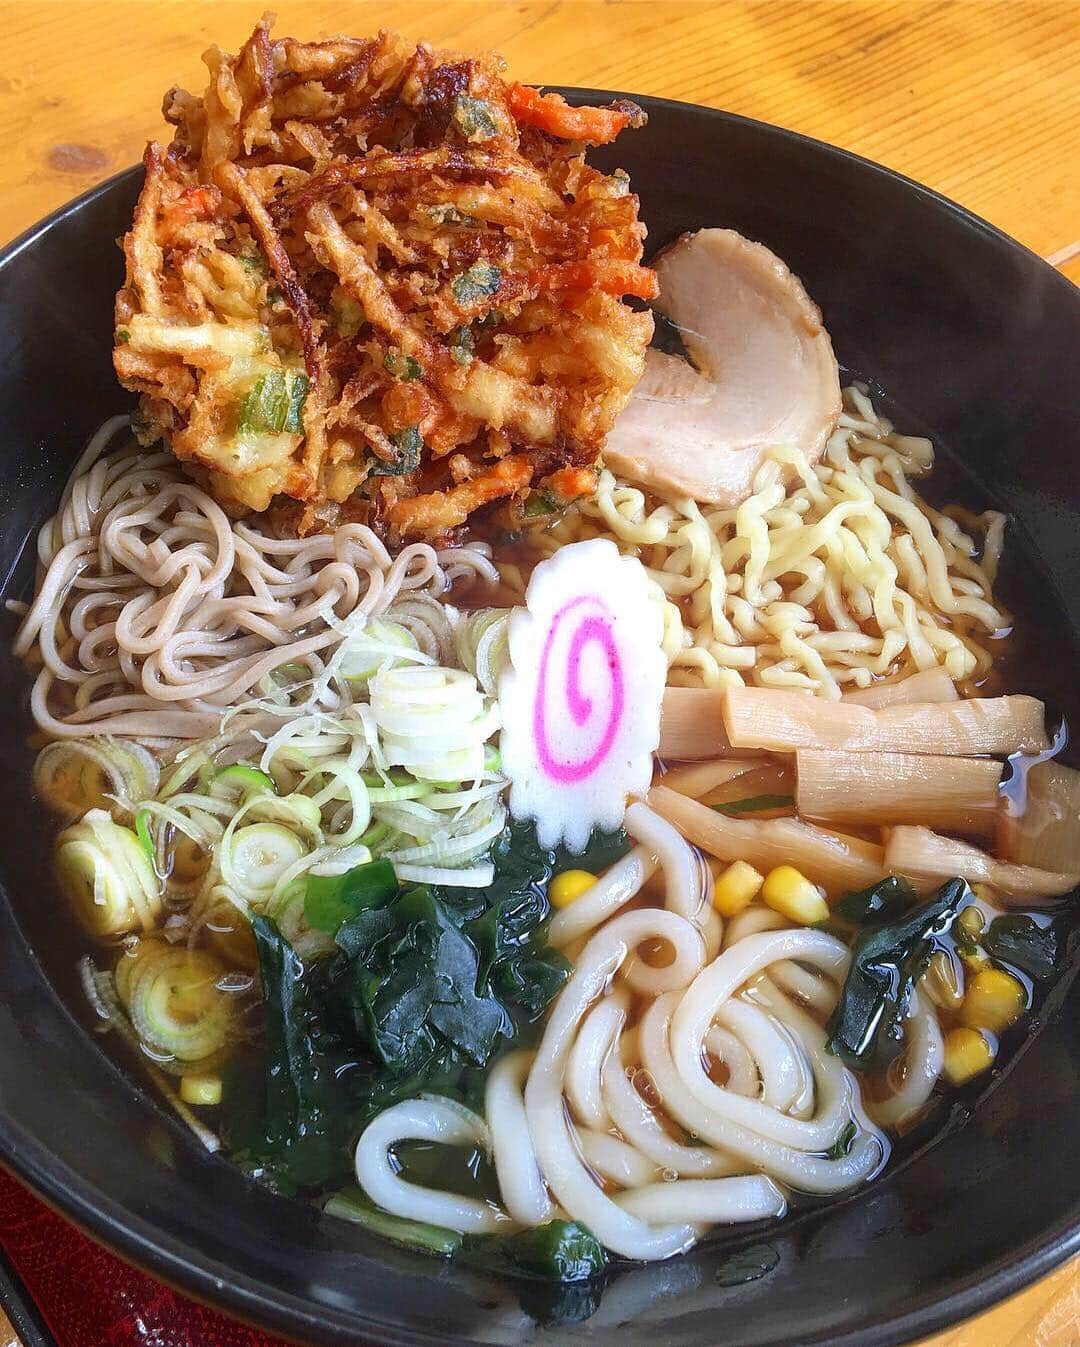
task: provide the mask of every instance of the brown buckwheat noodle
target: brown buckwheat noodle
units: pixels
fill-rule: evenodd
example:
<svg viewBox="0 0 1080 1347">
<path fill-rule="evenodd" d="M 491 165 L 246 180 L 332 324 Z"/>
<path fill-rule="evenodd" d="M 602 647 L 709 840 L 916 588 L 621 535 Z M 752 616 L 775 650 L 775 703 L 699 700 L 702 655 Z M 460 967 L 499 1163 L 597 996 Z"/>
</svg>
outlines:
<svg viewBox="0 0 1080 1347">
<path fill-rule="evenodd" d="M 110 734 L 152 739 L 194 739 L 217 732 L 224 711 L 257 693 L 260 682 L 282 665 L 303 665 L 315 676 L 341 638 L 340 621 L 355 613 L 378 614 L 404 592 L 441 596 L 460 578 L 497 579 L 485 544 L 439 550 L 425 543 L 410 543 L 393 558 L 371 528 L 354 522 L 308 538 L 276 538 L 249 522 L 232 522 L 208 494 L 184 476 L 172 455 L 126 443 L 111 453 L 108 448 L 127 425 L 127 417 L 114 417 L 98 431 L 75 467 L 56 515 L 42 527 L 38 538 L 39 578 L 35 597 L 16 636 L 15 653 L 41 662 L 30 701 L 38 728 L 55 738 Z"/>
</svg>

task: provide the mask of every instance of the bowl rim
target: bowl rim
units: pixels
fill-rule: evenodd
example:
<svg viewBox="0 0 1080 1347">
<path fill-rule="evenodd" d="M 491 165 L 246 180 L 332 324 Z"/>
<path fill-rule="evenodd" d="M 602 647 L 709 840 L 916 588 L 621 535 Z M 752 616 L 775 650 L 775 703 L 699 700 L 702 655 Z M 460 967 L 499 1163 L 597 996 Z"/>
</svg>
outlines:
<svg viewBox="0 0 1080 1347">
<path fill-rule="evenodd" d="M 208 1256 L 191 1243 L 164 1232 L 84 1178 L 0 1111 L 0 1161 L 51 1207 L 134 1266 L 218 1310 L 287 1336 L 304 1335 L 313 1343 L 330 1324 L 340 1332 L 377 1333 L 386 1347 L 438 1347 L 450 1340 L 422 1329 L 403 1329 L 309 1300 L 241 1273 Z M 1073 1217 L 1057 1223 L 981 1272 L 959 1279 L 951 1291 L 914 1304 L 902 1316 L 808 1340 L 834 1347 L 893 1347 L 914 1342 L 978 1314 L 1033 1283 L 1080 1252 L 1080 1198 Z M 1080 287 L 1030 248 L 966 207 L 891 167 L 804 133 L 719 108 L 677 99 L 576 86 L 540 85 L 566 95 L 573 102 L 629 98 L 650 109 L 685 111 L 724 123 L 760 131 L 778 141 L 806 148 L 903 187 L 1000 247 L 1031 259 L 1080 305 Z M 51 230 L 142 172 L 136 163 L 109 176 L 30 225 L 0 249 L 0 273 Z M 477 1340 L 454 1339 L 464 1347 Z"/>
</svg>

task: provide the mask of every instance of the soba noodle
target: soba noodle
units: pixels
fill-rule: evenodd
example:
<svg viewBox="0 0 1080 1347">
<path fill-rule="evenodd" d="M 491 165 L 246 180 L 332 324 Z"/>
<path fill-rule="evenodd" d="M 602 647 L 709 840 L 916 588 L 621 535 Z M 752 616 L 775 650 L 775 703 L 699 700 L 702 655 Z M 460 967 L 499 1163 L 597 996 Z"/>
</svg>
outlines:
<svg viewBox="0 0 1080 1347">
<path fill-rule="evenodd" d="M 136 736 L 145 741 L 198 738 L 217 733 L 223 713 L 250 695 L 277 668 L 302 665 L 314 679 L 343 635 L 342 622 L 353 614 L 377 615 L 406 593 L 442 596 L 458 578 L 495 578 L 488 549 L 482 545 L 440 550 L 422 543 L 408 545 L 393 558 L 371 528 L 353 523 L 307 538 L 276 538 L 247 522 L 231 522 L 214 500 L 185 476 L 171 453 L 146 451 L 133 443 L 109 454 L 109 446 L 129 424 L 124 416 L 103 425 L 73 470 L 58 511 L 39 533 L 38 557 L 43 573 L 15 641 L 16 654 L 41 656 L 30 704 L 37 726 L 54 738 L 73 738 L 104 734 Z"/>
</svg>

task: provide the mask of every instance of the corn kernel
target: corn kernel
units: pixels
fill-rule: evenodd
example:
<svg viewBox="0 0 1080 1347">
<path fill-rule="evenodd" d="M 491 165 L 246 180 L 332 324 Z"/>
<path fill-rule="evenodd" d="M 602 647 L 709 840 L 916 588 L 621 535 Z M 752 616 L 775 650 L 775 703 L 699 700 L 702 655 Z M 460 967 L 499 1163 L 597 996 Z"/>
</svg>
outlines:
<svg viewBox="0 0 1080 1347">
<path fill-rule="evenodd" d="M 553 907 L 560 909 L 567 907 L 591 888 L 596 882 L 597 876 L 584 870 L 567 870 L 553 878 L 548 888 L 548 898 Z"/>
<path fill-rule="evenodd" d="M 932 956 L 922 984 L 924 989 L 935 1004 L 941 1008 L 957 1009 L 963 1001 L 964 991 L 962 971 L 947 951 L 938 949 Z"/>
<path fill-rule="evenodd" d="M 764 876 L 746 862 L 736 861 L 716 877 L 713 892 L 713 906 L 723 917 L 733 917 L 746 908 L 759 893 L 764 882 Z"/>
<path fill-rule="evenodd" d="M 968 973 L 974 976 L 981 972 L 990 968 L 991 964 L 989 956 L 984 950 L 978 947 L 967 949 L 958 949 L 960 959 Z"/>
<path fill-rule="evenodd" d="M 829 908 L 819 891 L 802 873 L 790 865 L 782 865 L 771 870 L 763 882 L 762 897 L 768 906 L 794 922 L 805 925 L 812 925 L 828 919 Z"/>
<path fill-rule="evenodd" d="M 209 1106 L 220 1104 L 222 1095 L 222 1079 L 217 1073 L 185 1074 L 180 1081 L 180 1097 L 183 1102 L 194 1105 Z"/>
<path fill-rule="evenodd" d="M 946 1036 L 944 1046 L 944 1071 L 947 1078 L 953 1085 L 961 1085 L 988 1069 L 992 1064 L 997 1051 L 983 1034 L 970 1027 L 955 1028 Z"/>
<path fill-rule="evenodd" d="M 980 972 L 971 980 L 964 998 L 961 1014 L 962 1022 L 970 1028 L 986 1029 L 994 1033 L 1001 1033 L 1015 1021 L 1025 1008 L 1027 1000 L 1026 990 L 1019 980 L 1002 970 L 991 968 Z"/>
<path fill-rule="evenodd" d="M 978 906 L 973 904 L 962 911 L 957 918 L 957 925 L 969 936 L 974 940 L 978 938 L 984 927 L 984 916 Z"/>
</svg>

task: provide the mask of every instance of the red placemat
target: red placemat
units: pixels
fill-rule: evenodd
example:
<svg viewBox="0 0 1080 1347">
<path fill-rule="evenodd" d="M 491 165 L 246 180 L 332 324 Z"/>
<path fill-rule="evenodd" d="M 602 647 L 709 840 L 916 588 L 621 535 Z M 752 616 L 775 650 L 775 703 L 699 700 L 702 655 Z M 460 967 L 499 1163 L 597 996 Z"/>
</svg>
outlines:
<svg viewBox="0 0 1080 1347">
<path fill-rule="evenodd" d="M 273 1338 L 193 1302 L 116 1258 L 37 1200 L 19 1181 L 0 1169 L 0 1241 L 12 1265 L 60 1347 L 288 1347 L 282 1339 Z"/>
</svg>

